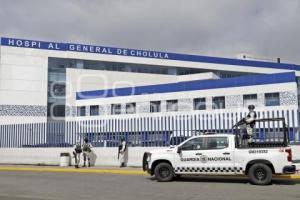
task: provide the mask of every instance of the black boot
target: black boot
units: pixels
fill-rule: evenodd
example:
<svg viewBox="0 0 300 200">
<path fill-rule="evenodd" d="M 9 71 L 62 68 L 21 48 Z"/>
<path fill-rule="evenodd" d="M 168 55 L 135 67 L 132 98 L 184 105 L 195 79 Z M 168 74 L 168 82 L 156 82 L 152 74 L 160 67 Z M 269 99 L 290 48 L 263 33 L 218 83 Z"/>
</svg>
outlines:
<svg viewBox="0 0 300 200">
<path fill-rule="evenodd" d="M 84 157 L 84 161 L 83 164 L 84 162 L 83 167 L 86 167 L 86 157 Z"/>
</svg>

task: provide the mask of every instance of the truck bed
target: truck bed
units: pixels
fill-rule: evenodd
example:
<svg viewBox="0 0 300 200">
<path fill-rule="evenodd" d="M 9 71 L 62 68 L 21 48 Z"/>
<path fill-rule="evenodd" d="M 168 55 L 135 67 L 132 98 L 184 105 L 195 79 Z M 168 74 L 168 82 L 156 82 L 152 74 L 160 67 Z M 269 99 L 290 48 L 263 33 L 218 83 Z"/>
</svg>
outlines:
<svg viewBox="0 0 300 200">
<path fill-rule="evenodd" d="M 283 147 L 287 147 L 288 145 L 286 143 L 282 142 L 254 142 L 256 143 L 252 143 L 244 146 L 239 147 L 237 147 L 242 149 L 245 148 L 268 148 Z"/>
</svg>

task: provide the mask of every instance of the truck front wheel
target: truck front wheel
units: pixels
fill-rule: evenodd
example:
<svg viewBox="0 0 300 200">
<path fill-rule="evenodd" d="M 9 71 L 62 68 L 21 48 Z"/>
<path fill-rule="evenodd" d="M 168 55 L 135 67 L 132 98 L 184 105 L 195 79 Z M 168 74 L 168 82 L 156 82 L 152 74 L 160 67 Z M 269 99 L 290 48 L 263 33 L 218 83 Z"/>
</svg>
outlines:
<svg viewBox="0 0 300 200">
<path fill-rule="evenodd" d="M 171 165 L 165 162 L 161 162 L 163 163 L 160 163 L 156 166 L 154 171 L 155 177 L 159 182 L 166 182 L 170 181 L 174 178 L 174 174 L 173 169 Z"/>
<path fill-rule="evenodd" d="M 272 172 L 271 168 L 267 165 L 262 163 L 256 163 L 251 166 L 249 170 L 249 177 L 252 184 L 259 185 L 269 185 L 272 180 Z"/>
</svg>

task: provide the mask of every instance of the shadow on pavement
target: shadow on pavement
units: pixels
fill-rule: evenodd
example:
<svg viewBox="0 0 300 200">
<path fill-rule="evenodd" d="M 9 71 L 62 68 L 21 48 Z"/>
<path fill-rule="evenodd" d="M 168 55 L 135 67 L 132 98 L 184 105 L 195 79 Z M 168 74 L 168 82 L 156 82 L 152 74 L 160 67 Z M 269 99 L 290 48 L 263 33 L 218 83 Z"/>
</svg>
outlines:
<svg viewBox="0 0 300 200">
<path fill-rule="evenodd" d="M 233 183 L 250 184 L 249 180 L 245 177 L 246 178 L 227 177 L 218 177 L 200 176 L 183 176 L 179 178 L 175 178 L 173 182 L 197 182 L 202 183 L 200 182 L 219 183 Z M 280 180 L 276 179 L 272 181 L 271 185 L 293 185 L 300 184 L 300 180 Z M 154 177 L 150 177 L 149 180 L 156 181 L 156 180 Z"/>
<path fill-rule="evenodd" d="M 272 185 L 295 185 L 300 184 L 300 180 L 273 180 Z"/>
</svg>

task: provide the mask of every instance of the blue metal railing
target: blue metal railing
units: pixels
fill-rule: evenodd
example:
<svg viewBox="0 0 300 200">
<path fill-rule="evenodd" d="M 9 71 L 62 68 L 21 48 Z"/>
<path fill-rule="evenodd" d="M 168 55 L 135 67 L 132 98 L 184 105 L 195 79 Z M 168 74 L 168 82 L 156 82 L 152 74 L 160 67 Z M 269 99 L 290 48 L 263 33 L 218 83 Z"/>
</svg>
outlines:
<svg viewBox="0 0 300 200">
<path fill-rule="evenodd" d="M 165 146 L 178 144 L 190 136 L 196 135 L 202 132 L 212 132 L 229 134 L 233 133 L 231 128 L 241 117 L 247 114 L 240 112 L 232 112 L 230 113 L 207 113 L 167 115 L 148 117 L 137 117 L 111 118 L 92 120 L 73 121 L 63 122 L 34 123 L 26 124 L 0 125 L 0 148 L 22 148 L 45 147 L 71 147 L 78 141 L 82 141 L 86 136 L 94 147 L 114 147 L 118 146 L 121 137 L 125 137 L 130 146 Z M 291 143 L 299 142 L 299 121 L 300 113 L 296 110 L 277 110 L 275 111 L 263 111 L 257 112 L 258 118 L 265 118 L 284 117 L 287 125 L 289 138 Z M 271 122 L 261 125 L 257 125 L 255 131 L 255 138 L 260 141 L 267 140 L 279 140 L 281 136 L 277 133 L 282 132 L 280 125 L 275 122 Z"/>
</svg>

